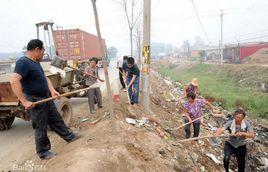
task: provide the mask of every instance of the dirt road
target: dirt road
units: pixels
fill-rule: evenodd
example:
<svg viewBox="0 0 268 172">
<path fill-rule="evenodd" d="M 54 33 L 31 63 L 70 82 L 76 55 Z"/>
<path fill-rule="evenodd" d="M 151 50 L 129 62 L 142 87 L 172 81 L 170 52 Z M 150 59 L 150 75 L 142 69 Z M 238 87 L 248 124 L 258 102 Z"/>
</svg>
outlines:
<svg viewBox="0 0 268 172">
<path fill-rule="evenodd" d="M 34 133 L 30 122 L 24 121 L 20 119 L 16 118 L 16 119 L 10 130 L 2 131 L 0 134 L 0 171 L 6 171 L 14 169 L 14 165 L 19 164 L 28 159 L 32 159 L 30 157 L 34 156 L 35 152 Z M 74 117 L 82 112 L 86 113 L 90 111 L 88 111 L 87 98 L 72 98 L 71 100 L 73 107 L 74 113 Z M 115 66 L 115 62 L 111 62 L 109 69 L 110 82 L 114 82 L 118 79 L 118 74 Z M 54 139 L 61 140 L 54 133 L 50 131 L 48 135 L 53 135 L 51 140 L 53 146 Z M 102 92 L 106 92 L 106 84 L 101 82 L 101 88 Z M 103 69 L 100 69 L 99 73 L 101 78 L 105 79 Z"/>
</svg>

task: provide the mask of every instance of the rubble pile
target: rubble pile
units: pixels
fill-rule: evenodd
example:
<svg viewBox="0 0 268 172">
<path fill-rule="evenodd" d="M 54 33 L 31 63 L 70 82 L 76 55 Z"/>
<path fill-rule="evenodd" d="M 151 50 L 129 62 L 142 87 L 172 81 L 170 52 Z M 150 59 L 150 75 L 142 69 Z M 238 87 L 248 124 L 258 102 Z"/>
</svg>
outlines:
<svg viewBox="0 0 268 172">
<path fill-rule="evenodd" d="M 168 147 L 159 151 L 163 158 L 172 158 L 172 160 L 177 162 L 174 163 L 173 170 L 178 171 L 188 170 L 199 171 L 210 171 L 217 170 L 215 171 L 223 170 L 223 149 L 225 141 L 224 139 L 205 139 L 198 141 L 200 142 L 193 141 L 186 143 L 172 144 L 179 140 L 184 139 L 184 133 L 183 128 L 176 131 L 168 131 L 164 129 L 167 127 L 174 128 L 182 124 L 182 115 L 181 102 L 179 99 L 183 92 L 183 87 L 181 83 L 173 81 L 167 77 L 162 77 L 157 71 L 152 71 L 152 75 L 151 80 L 152 86 L 151 99 L 153 103 L 152 107 L 155 114 L 154 120 L 152 121 L 145 117 L 130 122 L 132 119 L 127 122 L 138 127 L 144 126 L 148 131 L 155 132 L 165 140 Z M 256 138 L 248 143 L 247 168 L 248 171 L 263 171 L 268 170 L 268 147 L 267 149 L 268 128 L 260 125 L 256 125 L 251 122 L 253 126 L 257 126 L 253 129 L 256 133 Z M 203 119 L 201 129 L 201 136 L 209 135 L 216 131 L 217 128 L 221 126 L 229 120 L 231 120 L 231 113 L 218 106 L 219 111 L 219 115 L 214 116 L 212 115 Z M 234 171 L 237 165 L 235 158 L 232 158 L 231 163 L 231 167 Z M 210 112 L 206 109 L 204 109 L 204 115 Z"/>
</svg>

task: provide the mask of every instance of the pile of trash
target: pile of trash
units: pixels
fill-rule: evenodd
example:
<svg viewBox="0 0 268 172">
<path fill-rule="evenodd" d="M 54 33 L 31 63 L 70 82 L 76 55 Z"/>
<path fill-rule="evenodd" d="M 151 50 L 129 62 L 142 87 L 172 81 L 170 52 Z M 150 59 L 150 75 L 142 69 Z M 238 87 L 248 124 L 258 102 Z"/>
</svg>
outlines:
<svg viewBox="0 0 268 172">
<path fill-rule="evenodd" d="M 156 132 L 159 136 L 165 140 L 168 146 L 168 150 L 164 150 L 159 154 L 163 154 L 164 157 L 173 156 L 174 161 L 178 161 L 181 165 L 174 165 L 174 170 L 177 171 L 189 170 L 204 171 L 216 171 L 223 170 L 223 161 L 222 163 L 223 155 L 224 139 L 207 138 L 197 141 L 192 141 L 185 143 L 173 144 L 178 141 L 184 139 L 184 132 L 183 128 L 176 130 L 169 130 L 166 128 L 175 128 L 182 124 L 183 124 L 182 115 L 181 101 L 179 98 L 183 93 L 183 86 L 181 83 L 173 81 L 170 78 L 161 76 L 158 72 L 152 71 L 151 83 L 152 87 L 151 98 L 153 104 L 151 105 L 155 115 L 152 117 L 144 116 L 136 118 L 125 118 L 126 122 L 139 128 L 143 127 L 152 132 Z M 268 131 L 267 127 L 257 125 L 254 129 L 256 133 L 256 138 L 248 143 L 248 153 L 246 167 L 248 171 L 263 171 L 268 170 L 268 146 L 267 148 Z M 224 125 L 227 121 L 232 119 L 231 113 L 218 106 L 218 115 L 210 115 L 202 120 L 201 132 L 201 136 L 210 135 L 215 132 L 217 128 Z M 237 166 L 235 158 L 231 158 L 231 169 L 235 170 Z M 204 116 L 209 113 L 208 109 L 204 109 Z M 184 169 L 180 166 L 185 164 Z M 171 152 L 169 156 L 167 152 Z"/>
<path fill-rule="evenodd" d="M 152 69 L 151 73 L 155 80 L 152 80 L 152 85 L 155 85 L 151 93 L 151 101 L 155 104 L 161 106 L 167 112 L 171 114 L 177 113 L 179 110 L 183 110 L 182 109 L 178 109 L 179 101 L 180 96 L 183 94 L 183 85 L 180 83 L 176 81 L 172 81 L 169 77 L 163 77 L 157 72 L 153 70 Z"/>
</svg>

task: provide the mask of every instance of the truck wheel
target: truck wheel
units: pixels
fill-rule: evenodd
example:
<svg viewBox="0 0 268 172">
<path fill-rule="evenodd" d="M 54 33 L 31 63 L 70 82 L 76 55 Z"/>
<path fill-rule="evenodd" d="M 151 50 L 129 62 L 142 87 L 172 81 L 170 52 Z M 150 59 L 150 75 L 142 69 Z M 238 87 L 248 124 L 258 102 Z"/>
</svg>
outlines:
<svg viewBox="0 0 268 172">
<path fill-rule="evenodd" d="M 72 106 L 69 100 L 70 99 L 68 99 L 64 97 L 60 98 L 59 100 L 55 100 L 56 107 L 61 116 L 63 120 L 67 126 L 70 125 L 73 114 L 73 111 Z"/>
<path fill-rule="evenodd" d="M 0 118 L 0 130 L 5 130 L 10 129 L 14 121 L 15 117 L 6 117 L 4 118 Z"/>
</svg>

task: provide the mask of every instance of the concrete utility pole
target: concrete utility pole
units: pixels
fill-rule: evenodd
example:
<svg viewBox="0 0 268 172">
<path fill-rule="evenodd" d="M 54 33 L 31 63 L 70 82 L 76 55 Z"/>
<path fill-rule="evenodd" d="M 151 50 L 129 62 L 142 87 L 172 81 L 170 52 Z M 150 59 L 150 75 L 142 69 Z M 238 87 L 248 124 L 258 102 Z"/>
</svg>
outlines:
<svg viewBox="0 0 268 172">
<path fill-rule="evenodd" d="M 220 50 L 221 64 L 223 64 L 223 11 L 221 8 L 220 12 L 221 24 L 221 37 L 220 46 Z"/>
<path fill-rule="evenodd" d="M 109 103 L 109 111 L 111 116 L 112 122 L 112 132 L 115 133 L 116 131 L 116 126 L 114 120 L 114 112 L 112 96 L 110 83 L 109 78 L 107 66 L 107 62 L 106 55 L 107 53 L 105 52 L 106 48 L 105 48 L 103 43 L 102 40 L 99 24 L 98 14 L 96 4 L 96 0 L 91 0 L 93 8 L 95 19 L 95 23 L 98 37 L 99 41 L 100 49 L 101 49 L 101 53 L 103 57 L 102 59 L 103 63 L 105 78 L 107 90 Z"/>
<path fill-rule="evenodd" d="M 144 63 L 142 67 L 142 71 L 143 75 L 142 80 L 142 104 L 144 108 L 147 112 L 150 112 L 150 80 L 149 82 L 150 76 L 150 47 L 151 27 L 151 0 L 143 0 L 143 6 L 144 4 L 143 13 L 143 51 Z"/>
</svg>

